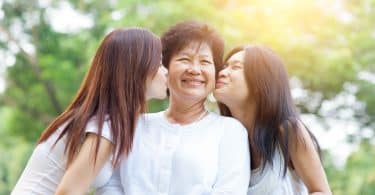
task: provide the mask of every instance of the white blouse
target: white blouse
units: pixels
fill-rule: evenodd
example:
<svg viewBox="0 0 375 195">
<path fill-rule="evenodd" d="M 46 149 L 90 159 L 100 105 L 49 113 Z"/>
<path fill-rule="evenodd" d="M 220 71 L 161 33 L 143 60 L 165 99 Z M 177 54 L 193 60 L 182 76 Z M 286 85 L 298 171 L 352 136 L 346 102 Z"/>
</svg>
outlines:
<svg viewBox="0 0 375 195">
<path fill-rule="evenodd" d="M 258 194 L 267 195 L 307 195 L 308 193 L 307 189 L 302 181 L 295 172 L 295 171 L 288 168 L 285 176 L 283 175 L 284 161 L 280 148 L 275 151 L 275 155 L 273 159 L 273 164 L 271 165 L 267 163 L 262 173 L 261 167 L 256 169 L 251 172 L 252 177 L 250 183 L 248 191 L 248 195 L 254 195 Z"/>
<path fill-rule="evenodd" d="M 132 150 L 128 157 L 122 163 L 120 169 L 121 184 L 126 195 L 150 195 L 157 194 L 180 195 L 202 195 L 209 194 L 246 195 L 250 177 L 250 161 L 247 132 L 240 122 L 232 118 L 222 116 L 212 113 L 210 113 L 200 121 L 186 125 L 172 124 L 165 117 L 163 112 L 151 114 L 146 114 L 144 118 L 141 118 L 138 124 Z M 101 189 L 96 193 L 101 194 L 106 194 L 106 189 Z M 107 192 L 115 192 L 108 190 Z"/>
<path fill-rule="evenodd" d="M 66 141 L 66 136 L 59 140 L 53 149 L 52 146 L 55 142 L 63 128 L 67 124 L 64 124 L 44 142 L 36 146 L 23 172 L 13 190 L 11 194 L 14 195 L 53 195 L 55 192 L 65 172 L 67 158 L 64 152 Z M 91 188 L 97 188 L 106 184 L 109 180 L 112 174 L 113 170 L 110 160 L 108 160 L 104 165 L 91 185 Z M 112 134 L 110 128 L 110 123 L 107 119 L 103 125 L 102 132 L 102 136 L 112 142 Z M 85 128 L 85 132 L 98 133 L 97 123 L 94 116 L 87 124 Z"/>
</svg>

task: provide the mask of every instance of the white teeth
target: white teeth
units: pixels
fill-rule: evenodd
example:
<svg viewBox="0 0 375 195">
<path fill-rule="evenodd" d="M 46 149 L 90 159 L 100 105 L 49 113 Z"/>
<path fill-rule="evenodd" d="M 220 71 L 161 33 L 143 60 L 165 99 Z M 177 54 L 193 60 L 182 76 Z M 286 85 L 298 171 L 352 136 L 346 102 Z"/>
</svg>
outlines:
<svg viewBox="0 0 375 195">
<path fill-rule="evenodd" d="M 190 85 L 197 86 L 203 84 L 203 82 L 202 81 L 190 80 L 191 81 L 187 80 L 184 80 L 183 82 Z"/>
<path fill-rule="evenodd" d="M 199 84 L 203 82 L 197 81 L 190 81 L 189 83 Z"/>
</svg>

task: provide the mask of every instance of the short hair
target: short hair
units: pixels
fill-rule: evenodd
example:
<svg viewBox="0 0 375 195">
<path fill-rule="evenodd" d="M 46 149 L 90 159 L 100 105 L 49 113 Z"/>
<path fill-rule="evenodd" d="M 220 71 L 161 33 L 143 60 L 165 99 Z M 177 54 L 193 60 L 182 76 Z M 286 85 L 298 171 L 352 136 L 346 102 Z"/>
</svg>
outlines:
<svg viewBox="0 0 375 195">
<path fill-rule="evenodd" d="M 161 36 L 162 48 L 162 62 L 165 67 L 169 70 L 169 64 L 172 56 L 181 50 L 193 41 L 203 42 L 208 44 L 211 50 L 215 67 L 216 74 L 221 67 L 224 49 L 224 42 L 220 35 L 216 32 L 217 31 L 208 25 L 208 24 L 196 21 L 184 21 L 177 24 L 171 27 Z"/>
</svg>

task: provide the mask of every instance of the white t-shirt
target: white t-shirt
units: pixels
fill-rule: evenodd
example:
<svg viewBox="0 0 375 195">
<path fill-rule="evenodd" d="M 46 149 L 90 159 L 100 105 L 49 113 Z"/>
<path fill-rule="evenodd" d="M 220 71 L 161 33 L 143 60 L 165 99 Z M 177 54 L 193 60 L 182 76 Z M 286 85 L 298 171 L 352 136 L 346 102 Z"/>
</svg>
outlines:
<svg viewBox="0 0 375 195">
<path fill-rule="evenodd" d="M 280 149 L 275 150 L 275 155 L 273 159 L 273 163 L 272 167 L 268 162 L 262 172 L 260 167 L 256 169 L 251 172 L 252 177 L 250 182 L 250 186 L 248 190 L 248 195 L 260 194 L 265 195 L 307 195 L 308 193 L 307 189 L 300 178 L 296 175 L 295 171 L 288 168 L 285 177 L 283 175 L 284 166 L 284 162 L 282 154 Z"/>
<path fill-rule="evenodd" d="M 122 161 L 120 168 L 120 174 L 121 182 L 117 182 L 121 185 L 126 195 L 151 195 L 155 194 L 162 195 L 216 195 L 220 194 L 235 195 L 246 195 L 250 176 L 250 162 L 247 132 L 240 122 L 232 118 L 222 116 L 212 113 L 210 113 L 200 121 L 186 125 L 172 124 L 165 117 L 163 112 L 151 114 L 146 114 L 144 118 L 140 118 L 137 128 L 132 150 L 128 157 Z M 113 186 L 106 186 L 98 190 L 96 194 L 107 194 L 109 191 L 112 194 L 122 194 L 115 192 Z M 112 184 L 116 182 L 108 182 Z"/>
<path fill-rule="evenodd" d="M 52 148 L 53 145 L 66 124 L 64 124 L 44 142 L 36 146 L 22 174 L 14 188 L 11 194 L 14 195 L 53 195 L 55 192 L 65 172 L 67 157 L 64 153 L 66 142 L 66 135 Z M 112 175 L 113 169 L 110 160 L 108 160 L 103 167 L 91 185 L 92 188 L 97 188 L 107 183 Z M 107 119 L 103 125 L 102 132 L 102 136 L 112 142 L 113 142 L 112 133 L 110 127 L 110 123 Z M 87 124 L 85 128 L 85 132 L 98 133 L 97 121 L 94 116 Z"/>
</svg>

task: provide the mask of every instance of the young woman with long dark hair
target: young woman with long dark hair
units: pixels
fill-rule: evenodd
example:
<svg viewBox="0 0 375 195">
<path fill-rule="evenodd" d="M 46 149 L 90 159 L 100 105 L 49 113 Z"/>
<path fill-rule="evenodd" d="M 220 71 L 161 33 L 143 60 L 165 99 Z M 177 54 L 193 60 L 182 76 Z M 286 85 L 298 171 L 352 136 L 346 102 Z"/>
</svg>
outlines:
<svg viewBox="0 0 375 195">
<path fill-rule="evenodd" d="M 146 111 L 146 100 L 152 98 L 164 98 L 166 94 L 166 75 L 167 71 L 161 64 L 161 58 L 162 48 L 160 39 L 148 30 L 137 28 L 126 28 L 115 30 L 108 34 L 101 43 L 92 62 L 89 70 L 75 97 L 65 111 L 54 120 L 44 131 L 26 167 L 12 192 L 13 195 L 24 194 L 85 194 L 90 187 L 97 188 L 107 183 L 112 174 L 113 168 L 119 164 L 120 160 L 127 156 L 131 150 L 137 121 L 140 114 Z"/>
<path fill-rule="evenodd" d="M 281 59 L 269 48 L 262 46 L 247 46 L 234 48 L 226 58 L 224 67 L 219 73 L 214 95 L 219 102 L 221 114 L 238 119 L 247 128 L 251 155 L 251 177 L 248 191 L 248 195 L 257 194 L 278 195 L 309 194 L 331 194 L 325 173 L 319 155 L 320 151 L 318 143 L 312 133 L 303 125 L 292 99 L 287 72 Z"/>
</svg>

